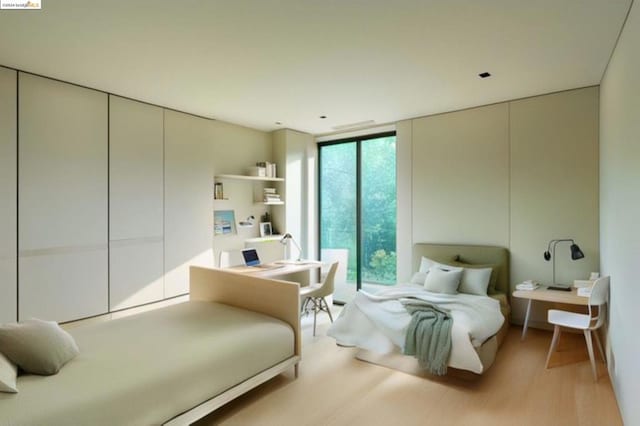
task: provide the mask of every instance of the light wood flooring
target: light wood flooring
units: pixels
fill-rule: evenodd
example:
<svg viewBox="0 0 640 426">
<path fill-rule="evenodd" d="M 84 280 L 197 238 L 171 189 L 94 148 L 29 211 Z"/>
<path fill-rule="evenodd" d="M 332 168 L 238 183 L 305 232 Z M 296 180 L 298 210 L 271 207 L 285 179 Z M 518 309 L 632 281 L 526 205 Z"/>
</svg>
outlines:
<svg viewBox="0 0 640 426">
<path fill-rule="evenodd" d="M 280 425 L 431 425 L 563 425 L 618 425 L 622 423 L 608 375 L 602 361 L 598 362 L 599 381 L 594 383 L 582 334 L 563 333 L 558 351 L 552 358 L 550 370 L 543 367 L 551 337 L 551 332 L 530 329 L 526 341 L 520 342 L 520 327 L 512 327 L 491 369 L 473 381 L 453 378 L 421 378 L 354 359 L 355 349 L 337 347 L 333 339 L 326 336 L 328 320 L 324 314 L 316 337 L 312 337 L 312 318 L 303 318 L 303 356 L 298 379 L 294 379 L 292 372 L 278 376 L 199 421 L 196 425 Z"/>
</svg>

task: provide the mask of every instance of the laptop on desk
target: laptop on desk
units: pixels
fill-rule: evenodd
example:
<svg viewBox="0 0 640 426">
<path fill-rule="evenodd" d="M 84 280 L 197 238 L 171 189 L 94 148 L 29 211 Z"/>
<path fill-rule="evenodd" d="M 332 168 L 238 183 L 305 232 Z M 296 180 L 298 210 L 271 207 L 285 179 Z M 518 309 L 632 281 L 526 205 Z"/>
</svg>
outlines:
<svg viewBox="0 0 640 426">
<path fill-rule="evenodd" d="M 281 268 L 283 265 L 261 264 L 256 248 L 248 248 L 241 251 L 244 260 L 245 266 L 247 271 L 267 270 Z"/>
</svg>

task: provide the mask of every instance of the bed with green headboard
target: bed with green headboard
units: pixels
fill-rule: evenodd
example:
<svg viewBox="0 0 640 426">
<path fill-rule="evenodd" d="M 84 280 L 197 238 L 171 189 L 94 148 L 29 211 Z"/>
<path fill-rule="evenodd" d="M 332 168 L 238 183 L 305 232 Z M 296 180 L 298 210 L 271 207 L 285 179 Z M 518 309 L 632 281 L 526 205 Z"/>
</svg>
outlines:
<svg viewBox="0 0 640 426">
<path fill-rule="evenodd" d="M 417 243 L 413 245 L 412 258 L 413 273 L 418 271 L 423 257 L 427 258 L 440 263 L 456 266 L 479 267 L 493 267 L 491 284 L 488 290 L 488 295 L 500 301 L 500 309 L 505 319 L 503 326 L 497 334 L 476 349 L 482 362 L 484 372 L 492 365 L 499 347 L 502 343 L 509 327 L 511 310 L 509 301 L 510 287 L 510 271 L 509 264 L 510 256 L 508 250 L 504 247 L 476 245 L 448 244 Z M 355 357 L 359 359 L 414 374 L 425 375 L 414 358 L 398 354 L 388 354 L 382 355 L 366 350 L 360 350 Z"/>
</svg>

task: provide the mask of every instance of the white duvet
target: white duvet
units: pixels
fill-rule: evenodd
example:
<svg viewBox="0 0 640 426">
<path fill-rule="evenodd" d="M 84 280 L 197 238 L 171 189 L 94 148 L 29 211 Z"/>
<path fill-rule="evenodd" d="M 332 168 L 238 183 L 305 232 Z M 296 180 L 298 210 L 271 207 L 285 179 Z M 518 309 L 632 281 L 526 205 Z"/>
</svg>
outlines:
<svg viewBox="0 0 640 426">
<path fill-rule="evenodd" d="M 398 351 L 403 352 L 406 330 L 412 317 L 401 304 L 400 299 L 407 298 L 415 298 L 436 304 L 440 307 L 449 310 L 453 318 L 452 335 L 452 347 L 448 365 L 454 368 L 464 369 L 480 374 L 484 370 L 481 361 L 475 349 L 498 332 L 504 321 L 498 301 L 487 296 L 463 294 L 450 295 L 426 291 L 422 286 L 406 284 L 383 290 L 374 295 L 362 291 L 358 292 L 352 302 L 346 305 L 342 312 L 329 329 L 328 335 L 336 339 L 338 345 L 353 346 L 383 354 Z"/>
</svg>

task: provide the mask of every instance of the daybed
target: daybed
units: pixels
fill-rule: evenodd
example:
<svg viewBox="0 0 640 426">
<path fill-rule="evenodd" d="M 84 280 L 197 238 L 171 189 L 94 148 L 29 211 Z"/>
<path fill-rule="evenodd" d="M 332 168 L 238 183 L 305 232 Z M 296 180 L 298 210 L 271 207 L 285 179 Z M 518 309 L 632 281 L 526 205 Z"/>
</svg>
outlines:
<svg viewBox="0 0 640 426">
<path fill-rule="evenodd" d="M 18 394 L 0 394 L 0 425 L 118 425 L 189 424 L 250 389 L 294 366 L 296 375 L 301 352 L 298 285 L 294 283 L 245 276 L 212 269 L 192 267 L 190 281 L 190 301 L 127 317 L 99 323 L 89 323 L 69 330 L 80 348 L 80 355 L 71 361 L 55 376 L 25 375 L 18 377 Z"/>
<path fill-rule="evenodd" d="M 456 328 L 456 319 L 452 333 L 453 348 L 449 364 L 449 372 L 459 376 L 471 377 L 485 372 L 492 364 L 508 329 L 510 317 L 509 292 L 509 254 L 506 248 L 487 246 L 427 244 L 427 243 L 414 244 L 413 253 L 414 272 L 418 270 L 423 256 L 436 261 L 451 265 L 493 265 L 496 276 L 495 286 L 489 289 L 488 296 L 460 295 L 461 299 L 477 298 L 483 307 L 495 306 L 498 319 L 502 316 L 504 320 L 496 324 L 495 332 L 482 341 L 475 341 L 467 334 L 463 334 L 467 329 Z M 416 359 L 402 354 L 397 344 L 399 328 L 403 321 L 398 315 L 409 315 L 401 308 L 404 314 L 397 312 L 397 308 L 391 305 L 377 307 L 375 296 L 368 307 L 366 299 L 359 309 L 349 309 L 348 305 L 341 314 L 349 315 L 342 325 L 337 319 L 329 333 L 337 338 L 338 343 L 361 348 L 355 356 L 359 359 L 414 374 L 426 375 Z M 412 291 L 421 292 L 414 287 L 400 286 L 382 293 L 392 296 L 380 296 L 380 302 L 395 297 L 394 292 L 405 297 L 417 297 Z M 456 303 L 456 296 L 442 295 L 426 296 L 430 303 L 435 303 L 440 297 L 447 307 L 449 302 Z M 374 318 L 378 313 L 379 308 L 385 317 Z M 381 323 L 389 319 L 396 322 Z"/>
</svg>

